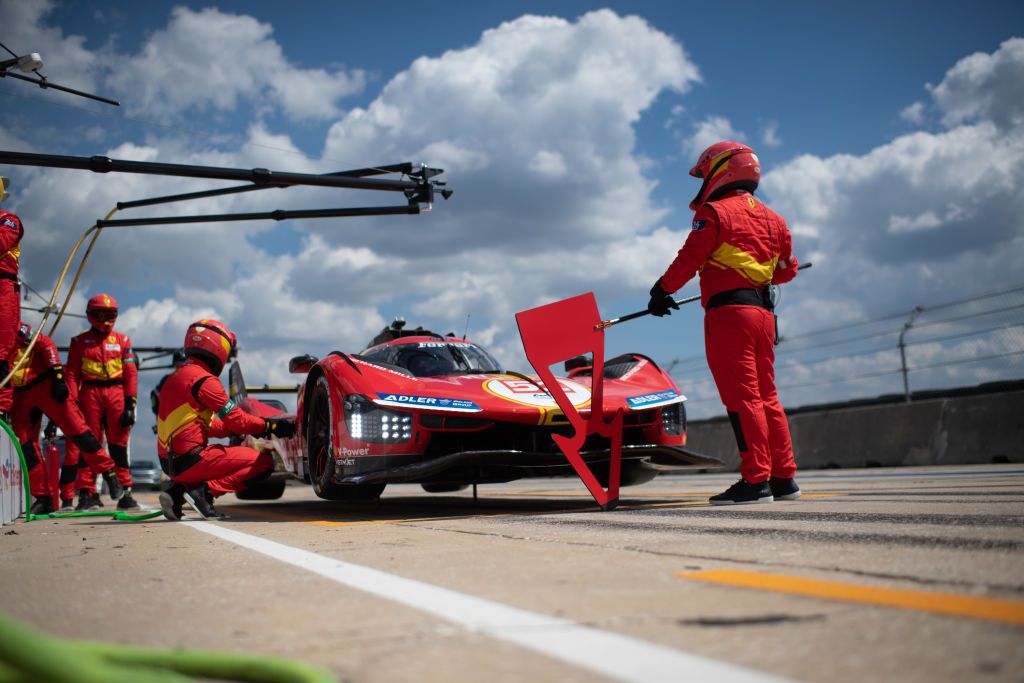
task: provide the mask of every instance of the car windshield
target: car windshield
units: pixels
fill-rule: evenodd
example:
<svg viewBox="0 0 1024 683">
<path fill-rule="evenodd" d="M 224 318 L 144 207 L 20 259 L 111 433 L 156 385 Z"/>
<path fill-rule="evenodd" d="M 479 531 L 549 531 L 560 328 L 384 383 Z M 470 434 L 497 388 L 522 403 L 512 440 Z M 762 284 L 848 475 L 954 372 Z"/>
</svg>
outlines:
<svg viewBox="0 0 1024 683">
<path fill-rule="evenodd" d="M 464 374 L 501 372 L 500 364 L 484 350 L 474 344 L 462 342 L 437 341 L 439 342 L 420 342 L 400 345 L 395 356 L 394 364 L 406 369 L 416 376 L 423 377 L 451 374 Z"/>
</svg>

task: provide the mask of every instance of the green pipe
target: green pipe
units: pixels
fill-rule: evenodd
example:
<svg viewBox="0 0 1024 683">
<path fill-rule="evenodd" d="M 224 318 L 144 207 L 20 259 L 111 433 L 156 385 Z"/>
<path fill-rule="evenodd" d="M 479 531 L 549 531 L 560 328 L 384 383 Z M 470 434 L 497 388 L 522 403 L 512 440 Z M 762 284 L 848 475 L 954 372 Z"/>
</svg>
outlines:
<svg viewBox="0 0 1024 683">
<path fill-rule="evenodd" d="M 158 511 L 136 514 L 130 514 L 123 511 L 107 511 L 97 510 L 95 511 L 62 512 L 56 512 L 39 515 L 32 515 L 32 519 L 43 519 L 48 518 L 52 519 L 80 517 L 98 517 L 102 516 L 109 517 L 118 521 L 141 521 L 157 517 L 162 515 L 162 511 Z"/>
<path fill-rule="evenodd" d="M 133 647 L 82 641 L 62 641 L 44 636 L 0 613 L 0 683 L 15 683 L 45 681 L 49 683 L 187 683 L 198 677 L 209 680 L 239 681 L 245 683 L 337 683 L 337 679 L 329 672 L 321 668 L 283 658 L 242 654 Z"/>
<path fill-rule="evenodd" d="M 72 517 L 106 516 L 118 521 L 138 521 L 147 520 L 162 515 L 161 511 L 137 514 L 132 514 L 121 511 L 87 511 L 62 513 L 56 512 L 38 515 L 34 515 L 29 512 L 31 505 L 31 495 L 28 469 L 20 443 L 10 425 L 0 418 L 0 424 L 7 433 L 15 447 L 20 460 L 24 493 L 24 515 L 27 522 L 33 521 L 37 519 L 48 519 Z M 4 680 L 0 678 L 0 683 Z"/>
</svg>

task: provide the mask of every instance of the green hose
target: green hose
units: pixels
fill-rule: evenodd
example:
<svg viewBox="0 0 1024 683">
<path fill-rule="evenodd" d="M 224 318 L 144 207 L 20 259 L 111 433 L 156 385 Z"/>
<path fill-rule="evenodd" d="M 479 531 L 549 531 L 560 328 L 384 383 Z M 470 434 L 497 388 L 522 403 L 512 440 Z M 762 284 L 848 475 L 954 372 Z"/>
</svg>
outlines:
<svg viewBox="0 0 1024 683">
<path fill-rule="evenodd" d="M 337 679 L 325 669 L 282 658 L 241 654 L 130 647 L 111 644 L 79 641 L 64 641 L 41 635 L 0 613 L 0 683 L 27 683 L 41 681 L 52 683 L 188 683 L 195 677 L 216 680 L 250 683 L 337 683 Z"/>
<path fill-rule="evenodd" d="M 141 521 L 163 515 L 161 511 L 137 514 L 131 514 L 121 511 L 104 511 L 58 512 L 36 515 L 30 513 L 31 497 L 29 475 L 26 461 L 18 439 L 9 424 L 0 418 L 0 425 L 10 438 L 18 454 L 21 466 L 22 478 L 22 483 L 24 491 L 24 515 L 27 522 L 38 519 L 76 517 L 106 516 L 118 521 Z M 0 683 L 4 683 L 4 679 L 0 677 Z"/>
</svg>

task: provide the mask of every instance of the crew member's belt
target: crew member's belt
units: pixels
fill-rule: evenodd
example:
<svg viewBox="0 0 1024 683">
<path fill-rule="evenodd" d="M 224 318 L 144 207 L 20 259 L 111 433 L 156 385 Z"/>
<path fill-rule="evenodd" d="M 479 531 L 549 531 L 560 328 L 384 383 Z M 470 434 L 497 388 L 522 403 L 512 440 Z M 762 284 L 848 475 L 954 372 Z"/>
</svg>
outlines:
<svg viewBox="0 0 1024 683">
<path fill-rule="evenodd" d="M 747 288 L 728 290 L 713 295 L 708 301 L 705 307 L 706 310 L 728 305 L 748 305 L 760 307 L 773 312 L 773 306 L 768 288 L 760 289 Z"/>
<path fill-rule="evenodd" d="M 179 454 L 172 452 L 168 452 L 166 473 L 173 478 L 181 474 L 194 465 L 202 460 L 201 455 L 203 448 L 202 446 L 198 446 L 183 454 Z"/>
<path fill-rule="evenodd" d="M 18 275 L 13 273 L 5 272 L 0 272 L 0 280 L 10 280 L 14 282 L 13 288 L 15 292 L 21 292 L 21 286 Z"/>
<path fill-rule="evenodd" d="M 82 381 L 82 385 L 87 386 L 107 387 L 112 386 L 118 386 L 123 385 L 124 381 L 122 377 L 115 379 L 102 380 L 88 379 Z"/>
</svg>

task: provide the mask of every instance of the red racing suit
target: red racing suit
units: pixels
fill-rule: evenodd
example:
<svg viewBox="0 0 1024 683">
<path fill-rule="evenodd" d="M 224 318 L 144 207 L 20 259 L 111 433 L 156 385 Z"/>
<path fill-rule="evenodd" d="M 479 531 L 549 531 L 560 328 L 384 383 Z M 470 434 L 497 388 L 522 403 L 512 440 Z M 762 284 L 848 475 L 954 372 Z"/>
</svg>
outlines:
<svg viewBox="0 0 1024 683">
<path fill-rule="evenodd" d="M 272 455 L 243 446 L 208 445 L 209 438 L 222 438 L 234 435 L 259 434 L 266 430 L 265 420 L 245 412 L 229 398 L 218 378 L 212 374 L 200 359 L 191 358 L 166 380 L 160 393 L 157 418 L 158 454 L 171 478 L 190 489 L 206 482 L 213 497 L 244 490 L 250 480 L 261 479 L 274 468 Z"/>
<path fill-rule="evenodd" d="M 690 234 L 660 282 L 664 291 L 672 294 L 699 272 L 702 303 L 705 309 L 705 344 L 708 363 L 733 427 L 741 457 L 740 473 L 748 483 L 762 483 L 770 477 L 793 478 L 796 468 L 788 423 L 777 393 L 774 377 L 775 319 L 767 297 L 766 286 L 790 281 L 796 276 L 798 261 L 792 254 L 792 237 L 784 220 L 747 191 L 734 189 L 719 199 L 697 207 Z"/>
<path fill-rule="evenodd" d="M 63 369 L 56 345 L 47 335 L 39 334 L 30 357 L 23 366 L 12 378 L 15 400 L 12 416 L 13 428 L 22 448 L 29 471 L 31 494 L 37 496 L 49 496 L 48 475 L 39 453 L 39 439 L 41 420 L 44 414 L 58 426 L 67 437 L 67 448 L 73 443 L 82 451 L 85 460 L 96 471 L 101 473 L 114 468 L 114 462 L 102 448 L 88 427 L 77 402 L 69 396 L 55 396 L 54 388 Z M 76 467 L 67 466 L 61 476 L 61 498 L 72 499 Z M 28 345 L 22 344 L 17 348 L 13 362 L 18 362 Z"/>
<path fill-rule="evenodd" d="M 16 349 L 16 336 L 20 321 L 19 285 L 18 280 L 20 252 L 20 242 L 25 231 L 18 215 L 0 209 L 0 380 L 6 377 L 13 365 L 13 359 Z M 13 389 L 10 382 L 0 388 L 0 412 L 10 413 L 12 407 Z"/>
<path fill-rule="evenodd" d="M 112 330 L 108 335 L 91 328 L 71 339 L 68 357 L 67 374 L 73 397 L 77 397 L 89 429 L 99 438 L 105 435 L 109 452 L 114 461 L 118 480 L 126 489 L 132 486 L 127 450 L 131 428 L 120 423 L 127 399 L 137 396 L 137 366 L 130 340 L 125 334 Z M 80 468 L 79 488 L 94 491 L 94 477 L 90 480 L 88 468 Z M 77 453 L 71 453 L 72 458 L 77 458 Z"/>
</svg>

